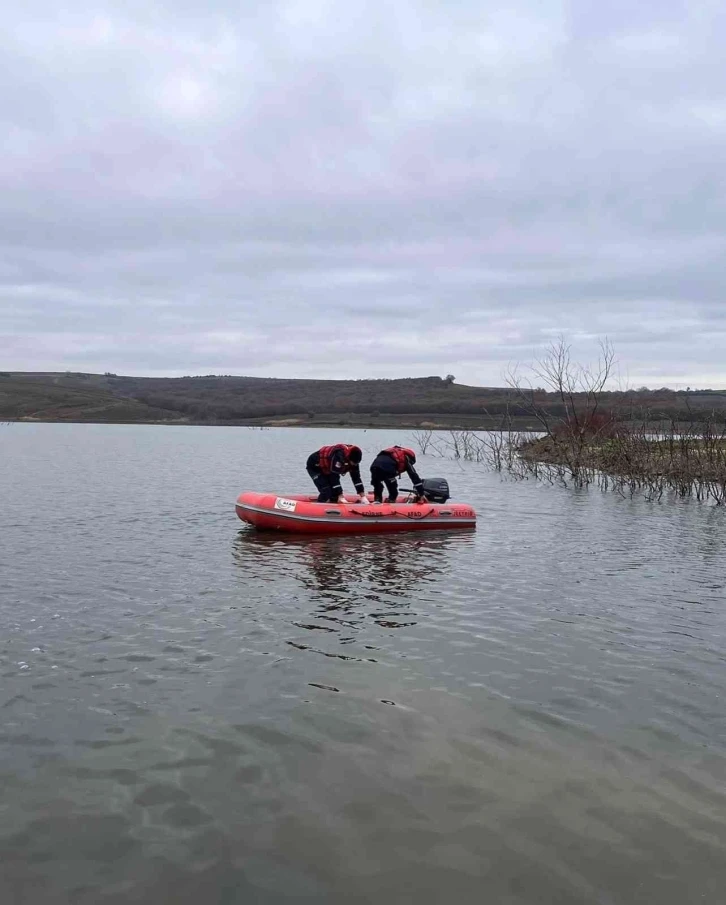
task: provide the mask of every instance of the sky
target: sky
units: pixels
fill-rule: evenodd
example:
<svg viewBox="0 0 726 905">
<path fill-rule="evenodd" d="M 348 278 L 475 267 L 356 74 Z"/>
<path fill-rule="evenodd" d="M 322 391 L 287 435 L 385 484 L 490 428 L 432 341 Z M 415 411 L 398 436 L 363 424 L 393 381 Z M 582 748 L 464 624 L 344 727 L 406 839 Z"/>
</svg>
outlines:
<svg viewBox="0 0 726 905">
<path fill-rule="evenodd" d="M 507 370 L 533 362 L 555 338 L 564 336 L 576 360 L 591 361 L 606 336 L 615 348 L 620 386 L 726 387 L 726 5 L 720 0 L 509 0 L 388 0 L 143 0 L 112 2 L 25 0 L 4 10 L 0 46 L 0 370 L 68 370 L 156 376 L 208 374 L 325 378 L 455 375 L 459 383 L 502 386 Z"/>
</svg>

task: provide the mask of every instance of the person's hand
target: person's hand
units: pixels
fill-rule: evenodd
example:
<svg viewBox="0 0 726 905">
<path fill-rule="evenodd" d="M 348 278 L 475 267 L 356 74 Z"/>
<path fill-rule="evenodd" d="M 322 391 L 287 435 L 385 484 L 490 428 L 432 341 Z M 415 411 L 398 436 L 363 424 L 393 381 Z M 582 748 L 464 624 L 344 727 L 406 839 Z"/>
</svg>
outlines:
<svg viewBox="0 0 726 905">
<path fill-rule="evenodd" d="M 369 505 L 369 501 L 366 494 L 361 494 L 358 498 L 358 502 L 363 505 Z"/>
</svg>

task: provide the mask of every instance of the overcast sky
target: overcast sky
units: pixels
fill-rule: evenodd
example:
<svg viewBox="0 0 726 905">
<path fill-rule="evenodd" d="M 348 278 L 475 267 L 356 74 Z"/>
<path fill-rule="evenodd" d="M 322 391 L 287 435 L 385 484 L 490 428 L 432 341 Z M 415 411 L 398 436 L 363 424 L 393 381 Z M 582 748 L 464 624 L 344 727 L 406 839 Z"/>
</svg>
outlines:
<svg viewBox="0 0 726 905">
<path fill-rule="evenodd" d="M 577 358 L 590 358 L 599 337 L 611 338 L 627 385 L 726 387 L 726 7 L 722 0 L 511 0 L 506 5 L 485 0 L 156 0 L 76 1 L 66 11 L 48 0 L 23 0 L 4 8 L 0 44 L 0 369 L 75 370 L 157 375 L 217 373 L 309 377 L 394 377 L 454 373 L 461 383 L 500 385 L 508 363 L 531 361 L 554 336 L 565 333 Z"/>
</svg>

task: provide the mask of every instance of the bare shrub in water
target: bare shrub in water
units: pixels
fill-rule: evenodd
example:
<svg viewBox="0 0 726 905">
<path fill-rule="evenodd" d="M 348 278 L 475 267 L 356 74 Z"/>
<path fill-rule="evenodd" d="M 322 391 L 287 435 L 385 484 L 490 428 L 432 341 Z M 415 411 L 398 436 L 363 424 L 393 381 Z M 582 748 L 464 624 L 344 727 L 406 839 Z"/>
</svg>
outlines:
<svg viewBox="0 0 726 905">
<path fill-rule="evenodd" d="M 519 375 L 516 368 L 510 369 L 506 376 L 506 382 L 513 392 L 516 403 L 537 420 L 545 436 L 549 462 L 559 480 L 569 479 L 579 486 L 591 483 L 593 476 L 587 462 L 586 448 L 596 439 L 612 431 L 616 420 L 614 413 L 602 410 L 601 396 L 613 372 L 615 361 L 614 349 L 607 339 L 601 342 L 599 360 L 593 365 L 584 365 L 572 361 L 570 347 L 562 337 L 550 345 L 543 356 L 531 368 L 533 376 L 546 391 L 555 394 L 559 401 L 557 413 L 540 403 L 539 397 L 542 387 L 534 388 L 531 381 L 526 383 Z"/>
<path fill-rule="evenodd" d="M 726 413 L 700 410 L 696 416 L 688 406 L 689 420 L 665 422 L 647 411 L 606 408 L 602 399 L 606 385 L 613 372 L 615 358 L 612 346 L 606 341 L 601 344 L 601 353 L 595 366 L 583 366 L 572 361 L 569 348 L 561 338 L 532 369 L 539 382 L 559 398 L 556 412 L 540 403 L 542 391 L 522 382 L 514 369 L 506 376 L 517 408 L 528 412 L 541 427 L 537 437 L 512 431 L 512 420 L 506 412 L 497 431 L 451 431 L 430 437 L 428 446 L 440 456 L 482 463 L 518 478 L 531 478 L 582 487 L 590 484 L 624 494 L 641 493 L 653 500 L 667 492 L 726 505 Z"/>
<path fill-rule="evenodd" d="M 422 455 L 426 455 L 428 450 L 431 445 L 433 436 L 433 431 L 429 429 L 424 430 L 417 430 L 413 432 L 413 436 L 415 444 L 419 448 Z"/>
</svg>

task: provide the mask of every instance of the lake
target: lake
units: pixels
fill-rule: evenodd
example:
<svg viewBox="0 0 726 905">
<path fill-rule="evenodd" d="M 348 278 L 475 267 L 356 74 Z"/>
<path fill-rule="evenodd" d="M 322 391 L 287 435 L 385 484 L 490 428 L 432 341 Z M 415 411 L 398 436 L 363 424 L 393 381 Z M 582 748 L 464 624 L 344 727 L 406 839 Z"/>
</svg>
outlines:
<svg viewBox="0 0 726 905">
<path fill-rule="evenodd" d="M 241 490 L 312 491 L 304 466 L 307 454 L 326 442 L 359 442 L 366 466 L 380 447 L 413 441 L 410 432 L 148 426 L 0 424 L 0 674 L 0 901 L 5 905 L 324 903 L 688 905 L 723 902 L 726 886 L 726 511 L 692 501 L 653 501 L 505 479 L 477 464 L 419 458 L 423 477 L 447 476 L 455 498 L 474 504 L 480 516 L 476 533 L 305 539 L 255 533 L 235 518 L 234 501 Z"/>
</svg>

